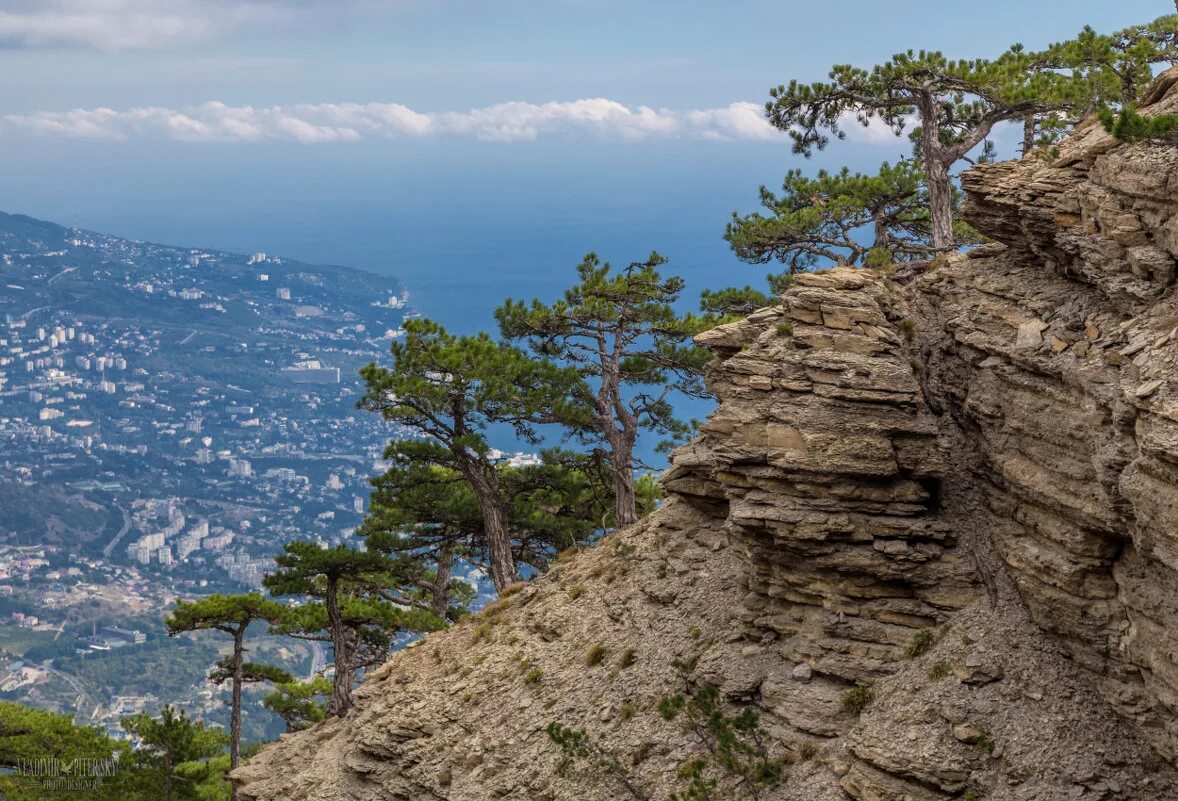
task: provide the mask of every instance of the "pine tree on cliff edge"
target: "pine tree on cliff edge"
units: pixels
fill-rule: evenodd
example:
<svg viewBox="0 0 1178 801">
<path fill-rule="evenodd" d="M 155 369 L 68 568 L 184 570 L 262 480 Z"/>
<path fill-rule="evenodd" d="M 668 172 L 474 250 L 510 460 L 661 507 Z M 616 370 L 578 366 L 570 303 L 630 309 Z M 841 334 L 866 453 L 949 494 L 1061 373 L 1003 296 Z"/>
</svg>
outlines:
<svg viewBox="0 0 1178 801">
<path fill-rule="evenodd" d="M 397 635 L 403 631 L 419 632 L 443 628 L 442 622 L 398 592 L 403 580 L 394 573 L 395 563 L 382 554 L 354 549 L 344 545 L 324 547 L 310 541 L 295 541 L 284 544 L 283 553 L 274 558 L 279 569 L 263 578 L 263 585 L 276 595 L 306 596 L 317 600 L 284 609 L 275 626 L 276 632 L 299 638 L 331 643 L 334 668 L 332 690 L 327 709 L 328 715 L 344 715 L 351 708 L 353 688 L 358 671 L 383 661 L 387 656 Z"/>
<path fill-rule="evenodd" d="M 534 444 L 541 442 L 536 426 L 569 417 L 572 398 L 582 394 L 576 372 L 530 356 L 517 348 L 496 342 L 484 333 L 474 336 L 455 336 L 433 321 L 421 319 L 405 323 L 406 336 L 391 345 L 392 366 L 387 368 L 369 364 L 361 372 L 368 386 L 359 408 L 379 413 L 387 420 L 410 428 L 419 438 L 392 442 L 388 449 L 408 459 L 458 472 L 472 489 L 482 515 L 491 578 L 498 591 L 516 580 L 517 574 L 512 549 L 507 506 L 500 484 L 497 457 L 487 437 L 491 426 L 510 426 L 519 440 Z"/>
<path fill-rule="evenodd" d="M 622 527 L 637 521 L 634 467 L 639 466 L 634 449 L 642 429 L 679 438 L 689 428 L 675 417 L 668 398 L 674 391 L 690 397 L 706 397 L 700 371 L 711 355 L 691 343 L 691 336 L 715 324 L 711 319 L 678 314 L 673 307 L 685 284 L 681 278 L 663 276 L 658 270 L 667 260 L 656 253 L 617 272 L 590 252 L 577 268 L 579 281 L 552 305 L 509 299 L 495 311 L 502 334 L 509 340 L 525 340 L 536 354 L 572 366 L 585 380 L 586 392 L 580 397 L 588 416 L 564 422 L 584 439 L 605 446 L 597 451 L 608 466 L 613 485 L 615 526 Z"/>
<path fill-rule="evenodd" d="M 914 132 L 920 167 L 926 174 L 932 246 L 941 250 L 955 247 L 952 213 L 953 197 L 950 169 L 983 142 L 997 124 L 1076 105 L 1085 88 L 1080 77 L 1034 69 L 1035 57 L 1016 46 L 996 60 L 950 60 L 939 52 L 907 51 L 870 70 L 839 64 L 830 71 L 829 82 L 802 83 L 795 81 L 772 89 L 765 109 L 769 122 L 793 138 L 795 152 L 809 156 L 815 148 L 824 149 L 831 136 L 842 140 L 848 118 L 866 126 L 878 120 L 900 135 L 914 116 L 919 126 Z"/>
<path fill-rule="evenodd" d="M 251 624 L 258 621 L 269 622 L 278 619 L 284 609 L 281 605 L 256 593 L 230 596 L 217 595 L 191 602 L 180 601 L 166 621 L 169 636 L 175 636 L 184 632 L 215 629 L 233 637 L 233 650 L 225 664 L 219 667 L 231 683 L 230 769 L 238 767 L 240 760 L 242 690 L 245 683 L 244 638 Z"/>
</svg>

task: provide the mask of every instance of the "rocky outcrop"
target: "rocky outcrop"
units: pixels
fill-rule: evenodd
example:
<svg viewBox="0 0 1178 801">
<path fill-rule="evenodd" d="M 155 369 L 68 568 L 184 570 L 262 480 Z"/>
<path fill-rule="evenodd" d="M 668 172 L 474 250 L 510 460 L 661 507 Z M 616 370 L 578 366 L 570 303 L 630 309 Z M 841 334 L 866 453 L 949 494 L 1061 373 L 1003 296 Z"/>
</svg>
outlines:
<svg viewBox="0 0 1178 801">
<path fill-rule="evenodd" d="M 689 686 L 716 685 L 732 708 L 757 708 L 769 752 L 784 765 L 783 781 L 759 797 L 797 801 L 933 801 L 939 799 L 1162 799 L 1178 797 L 1178 447 L 1178 308 L 1174 286 L 1178 239 L 1178 150 L 1155 145 L 1123 145 L 1091 125 L 1066 142 L 1053 162 L 1030 160 L 979 167 L 965 176 L 969 220 L 995 241 L 972 252 L 893 272 L 842 269 L 800 276 L 780 304 L 699 337 L 716 355 L 707 378 L 721 402 L 697 440 L 676 452 L 664 482 L 669 498 L 659 512 L 513 591 L 487 611 L 404 650 L 367 678 L 353 712 L 268 747 L 234 775 L 244 799 L 661 799 L 683 786 L 682 766 L 705 752 L 697 736 L 656 713 L 660 698 Z M 613 762 L 570 769 L 544 729 L 552 721 L 586 730 Z M 1153 110 L 1178 110 L 1168 75 L 1154 94 Z"/>
<path fill-rule="evenodd" d="M 1026 161 L 980 167 L 966 174 L 967 214 L 976 226 L 1005 245 L 985 248 L 922 276 L 904 294 L 917 334 L 924 379 L 952 416 L 972 459 L 970 468 L 985 502 L 986 529 L 1037 626 L 1057 636 L 1074 660 L 1095 674 L 1102 693 L 1171 760 L 1178 751 L 1178 628 L 1172 613 L 1178 598 L 1178 387 L 1178 308 L 1174 292 L 1178 237 L 1178 148 L 1145 144 L 1120 146 L 1097 126 L 1088 126 L 1064 145 L 1054 164 Z M 1178 112 L 1178 95 L 1172 92 L 1153 109 Z"/>
</svg>

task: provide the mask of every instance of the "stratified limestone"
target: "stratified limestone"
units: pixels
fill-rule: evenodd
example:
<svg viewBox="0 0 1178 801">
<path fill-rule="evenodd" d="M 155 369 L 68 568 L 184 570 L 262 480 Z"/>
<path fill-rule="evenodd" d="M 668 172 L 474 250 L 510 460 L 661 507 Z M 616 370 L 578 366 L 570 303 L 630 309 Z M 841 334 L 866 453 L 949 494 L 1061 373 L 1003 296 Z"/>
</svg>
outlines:
<svg viewBox="0 0 1178 801">
<path fill-rule="evenodd" d="M 678 768 L 705 753 L 698 739 L 657 715 L 658 700 L 691 684 L 714 683 L 733 706 L 759 709 L 770 752 L 786 764 L 784 781 L 759 797 L 776 801 L 940 801 L 971 796 L 989 801 L 1082 801 L 1178 798 L 1178 372 L 1178 308 L 1174 287 L 1178 240 L 1178 148 L 1117 143 L 1093 124 L 1062 145 L 1058 158 L 982 166 L 965 175 L 969 220 L 995 241 L 972 252 L 886 273 L 845 269 L 800 276 L 779 304 L 699 337 L 716 355 L 707 377 L 721 403 L 697 440 L 677 451 L 663 480 L 669 499 L 655 514 L 556 567 L 486 612 L 404 650 L 366 679 L 353 712 L 269 746 L 235 774 L 243 799 L 266 801 L 413 799 L 557 801 L 632 797 L 608 771 L 562 773 L 560 754 L 543 730 L 551 721 L 584 729 L 603 743 L 645 797 L 661 800 L 684 785 Z M 1143 110 L 1178 112 L 1178 71 L 1162 76 Z M 599 665 L 586 660 L 595 645 L 606 649 Z"/>
</svg>

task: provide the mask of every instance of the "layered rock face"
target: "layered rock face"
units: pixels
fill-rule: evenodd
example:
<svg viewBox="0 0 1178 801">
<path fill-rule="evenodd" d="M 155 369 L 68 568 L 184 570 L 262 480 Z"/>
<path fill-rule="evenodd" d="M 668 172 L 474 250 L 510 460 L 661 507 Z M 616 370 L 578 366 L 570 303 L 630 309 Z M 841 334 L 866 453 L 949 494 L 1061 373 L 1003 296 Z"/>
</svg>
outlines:
<svg viewBox="0 0 1178 801">
<path fill-rule="evenodd" d="M 974 597 L 973 567 L 963 561 L 954 532 L 939 513 L 942 482 L 947 471 L 948 448 L 924 402 L 895 325 L 890 295 L 874 275 L 839 269 L 829 274 L 801 275 L 781 307 L 761 310 L 743 322 L 705 333 L 698 339 L 720 356 L 710 376 L 721 406 L 704 427 L 702 438 L 675 453 L 673 469 L 663 478 L 666 489 L 680 496 L 721 499 L 727 510 L 725 526 L 746 552 L 748 592 L 741 617 L 750 636 L 790 643 L 783 656 L 845 682 L 868 682 L 893 671 L 918 630 L 935 626 Z"/>
<path fill-rule="evenodd" d="M 1102 692 L 1170 759 L 1178 752 L 1178 625 L 1174 614 L 1178 586 L 1178 344 L 1178 303 L 1173 292 L 1178 253 L 1178 148 L 1145 144 L 1119 146 L 1097 126 L 1089 126 L 1066 143 L 1054 164 L 1026 161 L 980 167 L 966 174 L 964 185 L 970 200 L 966 214 L 977 227 L 1007 246 L 990 246 L 921 277 L 904 294 L 920 331 L 917 340 L 925 379 L 953 417 L 974 460 L 972 466 L 988 512 L 985 525 L 1037 626 L 1058 636 L 1075 660 L 1098 676 Z M 1178 98 L 1173 91 L 1152 110 L 1178 112 Z M 1178 78 L 1173 72 L 1158 84 L 1158 93 Z"/>
<path fill-rule="evenodd" d="M 783 780 L 757 797 L 795 801 L 928 801 L 952 799 L 1178 799 L 1178 575 L 1178 306 L 1173 285 L 1178 244 L 1178 150 L 1155 145 L 1122 145 L 1090 126 L 1066 143 L 1053 164 L 1032 160 L 981 167 L 966 175 L 970 221 L 996 241 L 974 252 L 891 273 L 842 269 L 799 277 L 779 305 L 700 336 L 716 355 L 708 378 L 721 403 L 699 439 L 675 453 L 662 509 L 514 592 L 490 610 L 408 648 L 366 679 L 353 712 L 271 745 L 235 775 L 244 799 L 662 799 L 684 786 L 683 764 L 708 755 L 698 735 L 656 713 L 660 698 L 688 687 L 718 686 L 731 709 L 756 708 L 770 755 L 783 764 Z M 552 722 L 585 730 L 612 762 L 566 761 L 544 730 Z M 1155 110 L 1178 111 L 1178 95 L 1165 77 L 1151 99 Z M 716 771 L 721 797 L 753 798 L 750 788 Z"/>
</svg>

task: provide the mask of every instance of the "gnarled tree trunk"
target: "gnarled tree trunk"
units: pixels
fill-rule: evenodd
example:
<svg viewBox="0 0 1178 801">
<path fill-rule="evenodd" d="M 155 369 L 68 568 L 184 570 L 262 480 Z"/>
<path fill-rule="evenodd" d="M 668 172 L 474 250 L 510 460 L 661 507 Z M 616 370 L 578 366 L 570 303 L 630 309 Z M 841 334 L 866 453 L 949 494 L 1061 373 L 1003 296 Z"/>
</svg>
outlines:
<svg viewBox="0 0 1178 801">
<path fill-rule="evenodd" d="M 1021 157 L 1025 158 L 1029 157 L 1034 146 L 1036 127 L 1036 123 L 1034 115 L 1027 115 L 1023 121 L 1023 132 L 1021 150 Z"/>
<path fill-rule="evenodd" d="M 947 155 L 938 140 L 935 132 L 939 131 L 939 116 L 936 98 L 926 92 L 919 100 L 918 106 L 923 132 L 921 139 L 921 161 L 925 172 L 929 201 L 931 230 L 933 246 L 941 251 L 951 249 L 955 244 L 952 221 L 952 188 L 948 170 L 952 162 L 947 160 Z"/>
<path fill-rule="evenodd" d="M 432 610 L 440 619 L 445 620 L 449 599 L 449 589 L 452 573 L 454 557 L 454 544 L 447 541 L 439 550 L 436 562 L 435 580 L 433 585 L 431 602 Z"/>
<path fill-rule="evenodd" d="M 328 576 L 325 601 L 333 650 L 334 673 L 332 693 L 328 703 L 327 714 L 334 716 L 343 716 L 350 708 L 352 699 L 351 695 L 352 683 L 351 657 L 339 605 L 338 590 L 338 579 Z"/>
<path fill-rule="evenodd" d="M 230 761 L 231 769 L 236 769 L 240 763 L 240 746 L 243 673 L 243 645 L 245 626 L 239 626 L 234 632 L 233 661 L 233 671 L 231 693 L 230 748 Z M 231 790 L 231 801 L 237 801 L 237 787 L 234 783 Z"/>
<path fill-rule="evenodd" d="M 636 498 L 632 461 L 629 451 L 622 453 L 615 451 L 610 454 L 610 468 L 614 493 L 614 503 L 615 524 L 617 528 L 625 527 L 637 521 Z"/>
<path fill-rule="evenodd" d="M 473 490 L 483 519 L 484 533 L 487 545 L 489 569 L 496 592 L 516 581 L 517 576 L 512 551 L 507 511 L 497 488 L 483 472 L 480 465 L 464 461 L 461 471 Z"/>
</svg>

